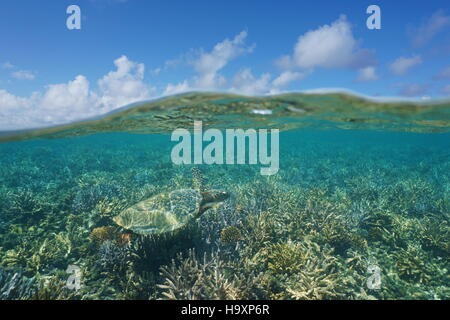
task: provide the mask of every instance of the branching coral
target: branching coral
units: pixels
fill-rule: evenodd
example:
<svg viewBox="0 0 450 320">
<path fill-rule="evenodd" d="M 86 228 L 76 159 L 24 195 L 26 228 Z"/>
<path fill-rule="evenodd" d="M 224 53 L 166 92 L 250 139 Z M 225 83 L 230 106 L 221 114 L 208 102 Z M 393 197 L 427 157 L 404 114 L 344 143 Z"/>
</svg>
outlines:
<svg viewBox="0 0 450 320">
<path fill-rule="evenodd" d="M 124 134 L 94 135 L 86 138 L 6 144 L 0 146 L 0 196 L 0 266 L 8 269 L 9 281 L 15 273 L 10 268 L 23 270 L 15 279 L 33 276 L 39 284 L 32 299 L 153 299 L 157 298 L 236 299 L 397 299 L 446 299 L 450 297 L 448 278 L 450 190 L 448 149 L 418 141 L 430 141 L 428 136 L 403 144 L 366 143 L 369 132 L 364 132 L 363 139 L 340 139 L 337 131 L 332 134 L 302 131 L 282 134 L 292 148 L 285 148 L 278 175 L 261 177 L 258 166 L 248 165 L 201 166 L 207 189 L 221 188 L 233 195 L 220 206 L 212 208 L 177 232 L 145 237 L 120 233 L 110 218 L 125 208 L 156 194 L 192 186 L 191 166 L 174 166 L 170 160 L 170 150 L 166 137 Z M 83 287 L 77 295 L 63 289 L 66 267 L 72 263 L 83 267 Z M 372 264 L 379 265 L 382 275 L 381 289 L 375 291 L 367 287 L 367 267 Z M 204 111 L 218 106 L 213 103 L 199 104 Z M 18 299 L 29 297 L 28 293 L 11 294 Z M 277 112 L 288 112 L 281 105 Z"/>
<path fill-rule="evenodd" d="M 39 283 L 34 293 L 30 298 L 33 300 L 63 300 L 74 299 L 76 295 L 76 291 L 67 288 L 65 282 L 60 280 L 56 277 L 52 277 L 48 278 L 43 278 Z"/>
<path fill-rule="evenodd" d="M 449 222 L 445 220 L 440 219 L 437 217 L 425 217 L 421 224 L 420 234 L 422 243 L 424 247 L 432 251 L 436 255 L 444 257 L 450 257 L 450 229 Z"/>
<path fill-rule="evenodd" d="M 123 192 L 123 188 L 119 186 L 111 184 L 100 184 L 92 186 L 83 188 L 78 191 L 75 196 L 73 200 L 72 207 L 75 213 L 80 213 L 87 212 L 93 209 L 102 201 L 113 201 L 114 198 L 119 198 Z M 104 208 L 102 212 L 107 212 L 108 208 Z M 105 204 L 101 204 L 99 205 L 105 207 Z M 102 208 L 101 206 L 99 210 Z"/>
<path fill-rule="evenodd" d="M 51 238 L 46 238 L 39 246 L 37 250 L 31 257 L 29 264 L 30 267 L 37 271 L 42 271 L 49 267 L 59 266 L 63 267 L 72 250 L 72 244 L 70 240 L 65 233 L 61 233 L 57 234 L 53 234 Z"/>
<path fill-rule="evenodd" d="M 198 260 L 194 250 L 190 250 L 187 257 L 178 256 L 177 261 L 173 260 L 170 265 L 161 267 L 161 276 L 165 278 L 163 284 L 157 285 L 162 291 L 162 297 L 166 299 L 177 300 L 182 300 L 187 299 L 191 300 L 204 299 L 248 299 L 253 297 L 259 282 L 257 277 L 249 277 L 245 278 L 229 272 L 227 264 L 216 254 L 209 255 L 205 254 L 202 260 Z"/>
<path fill-rule="evenodd" d="M 220 235 L 221 242 L 227 244 L 232 244 L 242 240 L 242 237 L 240 229 L 234 226 L 228 226 L 221 230 Z"/>
<path fill-rule="evenodd" d="M 103 227 L 98 227 L 93 229 L 89 235 L 89 239 L 93 242 L 99 245 L 106 241 L 119 241 L 121 237 L 119 236 L 121 235 L 117 228 L 112 226 L 101 226 Z"/>
<path fill-rule="evenodd" d="M 2 269 L 0 269 L 0 300 L 19 300 L 28 299 L 33 294 L 35 290 L 34 285 L 34 278 L 28 278 L 22 275 L 21 271 L 17 271 Z"/>
<path fill-rule="evenodd" d="M 268 268 L 281 280 L 281 287 L 286 291 L 274 295 L 275 298 L 312 299 L 331 299 L 343 296 L 341 278 L 340 280 L 336 269 L 337 265 L 337 260 L 332 254 L 332 250 L 327 248 L 321 248 L 316 244 L 307 239 L 302 243 L 296 243 L 290 242 L 271 245 L 268 249 L 267 255 L 268 263 Z"/>
<path fill-rule="evenodd" d="M 425 253 L 418 244 L 411 244 L 405 249 L 401 249 L 395 252 L 393 255 L 400 278 L 407 280 L 410 280 L 421 283 L 425 283 L 430 281 L 440 273 L 436 266 L 429 262 Z"/>
<path fill-rule="evenodd" d="M 13 194 L 13 197 L 11 210 L 15 213 L 15 217 L 12 219 L 27 223 L 35 221 L 40 218 L 45 213 L 45 209 L 41 199 L 33 192 L 29 190 L 19 189 L 18 192 Z"/>
<path fill-rule="evenodd" d="M 118 245 L 116 242 L 109 240 L 105 240 L 100 246 L 98 250 L 98 265 L 101 266 L 102 270 L 109 272 L 120 272 L 124 271 L 129 256 L 129 252 L 128 247 Z"/>
</svg>

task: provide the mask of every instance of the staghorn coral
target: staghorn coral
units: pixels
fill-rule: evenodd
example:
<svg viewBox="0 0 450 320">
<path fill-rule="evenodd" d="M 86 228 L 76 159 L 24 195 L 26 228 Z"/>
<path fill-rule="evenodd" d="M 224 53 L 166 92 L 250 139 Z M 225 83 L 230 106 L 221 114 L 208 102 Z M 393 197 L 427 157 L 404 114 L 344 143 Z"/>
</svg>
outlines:
<svg viewBox="0 0 450 320">
<path fill-rule="evenodd" d="M 420 245 L 416 244 L 409 244 L 406 249 L 400 249 L 393 254 L 394 260 L 395 258 L 396 268 L 401 279 L 408 280 L 421 283 L 425 283 L 430 281 L 436 276 L 440 273 L 436 266 L 431 263 L 426 262 L 428 259 L 426 253 L 422 249 Z"/>
<path fill-rule="evenodd" d="M 172 300 L 184 300 L 219 299 L 223 300 L 236 299 L 245 299 L 254 298 L 254 293 L 260 282 L 259 277 L 251 276 L 246 278 L 235 273 L 227 272 L 228 265 L 216 254 L 204 255 L 202 260 L 198 260 L 194 250 L 190 250 L 186 258 L 183 258 L 180 254 L 177 258 L 178 261 L 173 260 L 170 265 L 161 267 L 160 274 L 164 279 L 163 284 L 157 285 L 161 290 L 162 298 Z"/>
<path fill-rule="evenodd" d="M 431 251 L 436 255 L 444 257 L 446 256 L 450 256 L 450 227 L 448 221 L 445 220 L 443 221 L 437 217 L 427 217 L 422 220 L 421 227 L 419 231 L 421 238 L 421 242 L 423 243 L 423 247 Z"/>
<path fill-rule="evenodd" d="M 35 279 L 26 277 L 19 271 L 10 270 L 6 269 L 0 269 L 0 300 L 20 300 L 29 299 L 35 290 L 34 285 Z"/>
<path fill-rule="evenodd" d="M 295 243 L 291 242 L 275 244 L 270 246 L 267 251 L 268 268 L 281 280 L 280 287 L 286 291 L 274 294 L 274 298 L 313 299 L 335 299 L 343 296 L 342 288 L 342 284 L 337 272 L 337 260 L 332 254 L 332 250 L 328 248 L 322 248 L 309 239 L 305 239 L 303 243 Z"/>
<path fill-rule="evenodd" d="M 52 234 L 50 238 L 47 238 L 39 244 L 35 253 L 31 257 L 30 261 L 28 265 L 33 269 L 37 271 L 40 270 L 44 270 L 51 267 L 58 266 L 64 266 L 64 263 L 71 253 L 72 248 L 72 244 L 70 240 L 65 233 L 62 232 L 57 234 Z"/>
<path fill-rule="evenodd" d="M 113 199 L 103 199 L 98 201 L 93 210 L 94 215 L 97 215 L 103 218 L 111 218 L 112 216 L 117 214 L 126 208 L 126 204 L 122 199 L 122 201 L 116 198 L 111 198 Z"/>
<path fill-rule="evenodd" d="M 116 227 L 110 226 L 101 226 L 103 227 L 98 227 L 93 229 L 90 234 L 89 237 L 90 241 L 100 246 L 103 242 L 108 241 L 118 242 L 121 238 L 121 234 Z"/>
<path fill-rule="evenodd" d="M 232 226 L 228 226 L 221 230 L 220 235 L 220 239 L 222 243 L 227 244 L 232 244 L 242 240 L 242 237 L 240 229 L 236 227 Z"/>
<path fill-rule="evenodd" d="M 200 231 L 197 224 L 191 223 L 181 229 L 171 232 L 146 236 L 137 236 L 129 247 L 131 268 L 137 273 L 146 272 L 153 272 L 158 275 L 160 266 L 167 264 L 179 253 L 183 253 L 196 246 L 202 247 L 204 244 L 200 236 Z"/>
<path fill-rule="evenodd" d="M 40 218 L 44 215 L 45 211 L 45 206 L 42 199 L 36 195 L 33 191 L 24 189 L 20 189 L 12 195 L 12 201 L 11 210 L 14 214 L 13 220 L 17 220 L 20 222 L 28 223 L 33 222 Z"/>
<path fill-rule="evenodd" d="M 41 148 L 30 140 L 25 149 L 20 143 L 0 146 L 0 208 L 0 264 L 4 267 L 20 268 L 27 277 L 62 280 L 67 276 L 64 272 L 69 263 L 83 265 L 86 289 L 69 299 L 143 299 L 168 298 L 161 294 L 170 290 L 156 287 L 158 283 L 164 285 L 166 277 L 159 274 L 161 266 L 171 267 L 174 257 L 176 271 L 189 256 L 188 250 L 194 248 L 200 279 L 216 279 L 220 286 L 198 284 L 202 298 L 216 297 L 225 292 L 229 298 L 286 299 L 400 299 L 449 299 L 448 269 L 448 242 L 450 174 L 447 148 L 430 144 L 425 145 L 409 139 L 403 144 L 366 143 L 368 135 L 373 134 L 375 142 L 382 135 L 366 132 L 360 134 L 363 139 L 346 140 L 345 133 L 358 138 L 358 133 L 334 131 L 333 135 L 302 130 L 302 139 L 295 133 L 283 133 L 283 143 L 293 148 L 284 148 L 279 174 L 272 177 L 261 177 L 258 166 L 201 166 L 210 184 L 218 184 L 233 195 L 223 206 L 209 210 L 196 221 L 179 232 L 158 237 L 124 239 L 128 254 L 124 263 L 105 264 L 106 269 L 99 264 L 99 245 L 92 245 L 89 236 L 94 228 L 111 224 L 110 217 L 124 205 L 129 206 L 160 192 L 168 192 L 191 185 L 191 166 L 175 166 L 170 163 L 170 149 L 165 138 L 157 135 L 108 134 L 76 139 L 39 141 L 47 147 Z M 381 290 L 368 290 L 366 283 L 368 262 L 378 265 L 383 273 Z M 221 243 L 221 231 L 227 227 L 239 228 L 242 239 L 234 244 Z M 61 284 L 56 280 L 54 285 L 45 286 L 39 294 L 41 298 L 58 299 L 66 296 L 57 294 Z M 114 250 L 122 244 L 110 239 L 114 244 L 104 252 L 113 252 L 106 261 L 114 261 Z M 217 279 L 213 275 L 211 259 L 220 259 Z M 302 257 L 309 250 L 314 253 L 307 267 Z M 424 136 L 419 140 L 430 141 L 438 136 Z M 317 267 L 324 258 L 326 268 Z M 208 267 L 203 271 L 205 253 Z M 289 262 L 293 255 L 301 260 Z M 61 234 L 64 239 L 56 240 L 55 235 Z M 321 253 L 316 252 L 313 246 L 319 246 Z M 276 249 L 285 253 L 276 255 Z"/>
<path fill-rule="evenodd" d="M 110 272 L 122 272 L 125 270 L 126 266 L 129 256 L 129 251 L 127 246 L 123 246 L 119 245 L 115 242 L 110 240 L 106 240 L 99 246 L 97 254 L 98 258 L 97 263 L 102 269 L 103 271 Z"/>
<path fill-rule="evenodd" d="M 44 278 L 40 280 L 35 291 L 30 298 L 32 300 L 66 300 L 75 299 L 76 291 L 68 289 L 65 282 L 58 279 L 57 277 L 53 276 L 54 277 Z"/>
<path fill-rule="evenodd" d="M 27 256 L 27 252 L 28 252 L 27 248 L 26 248 L 22 246 L 18 247 L 8 250 L 3 254 L 1 264 L 3 266 L 10 267 L 23 266 L 21 267 L 26 266 L 28 261 Z"/>
<path fill-rule="evenodd" d="M 102 201 L 111 201 L 115 198 L 120 198 L 123 192 L 123 188 L 114 184 L 98 184 L 89 187 L 85 187 L 80 189 L 76 194 L 73 200 L 72 207 L 75 213 L 79 213 L 91 211 L 93 209 Z M 105 204 L 100 204 L 100 206 L 105 206 Z M 107 208 L 102 211 L 108 210 Z"/>
</svg>

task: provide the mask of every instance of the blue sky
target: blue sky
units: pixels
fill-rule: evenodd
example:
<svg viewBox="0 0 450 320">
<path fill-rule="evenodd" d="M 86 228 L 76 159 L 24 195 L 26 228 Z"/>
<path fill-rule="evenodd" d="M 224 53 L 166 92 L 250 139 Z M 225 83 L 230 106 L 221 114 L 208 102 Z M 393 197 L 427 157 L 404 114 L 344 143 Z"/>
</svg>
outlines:
<svg viewBox="0 0 450 320">
<path fill-rule="evenodd" d="M 401 96 L 409 98 L 438 98 L 450 96 L 450 4 L 449 0 L 409 1 L 323 1 L 263 1 L 249 0 L 207 1 L 111 0 L 33 1 L 13 0 L 0 3 L 0 130 L 41 126 L 67 122 L 107 112 L 128 103 L 174 93 L 193 90 L 229 91 L 255 95 L 329 88 L 343 88 L 370 96 Z M 68 30 L 66 26 L 66 7 L 76 3 L 81 9 L 81 30 Z M 381 9 L 381 30 L 369 30 L 366 26 L 366 7 L 376 3 Z"/>
</svg>

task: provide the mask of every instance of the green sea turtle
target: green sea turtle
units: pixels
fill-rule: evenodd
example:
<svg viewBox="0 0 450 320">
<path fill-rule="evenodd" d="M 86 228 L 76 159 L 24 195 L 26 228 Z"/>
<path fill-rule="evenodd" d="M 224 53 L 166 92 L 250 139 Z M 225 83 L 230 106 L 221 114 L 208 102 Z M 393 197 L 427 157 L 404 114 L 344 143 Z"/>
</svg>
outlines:
<svg viewBox="0 0 450 320">
<path fill-rule="evenodd" d="M 192 220 L 198 217 L 207 210 L 225 200 L 229 197 L 229 193 L 224 191 L 212 190 L 207 191 L 203 190 L 203 180 L 200 172 L 197 168 L 193 168 L 193 187 L 190 189 L 181 189 L 169 192 L 163 192 L 140 202 L 125 210 L 113 218 L 113 221 L 120 226 L 135 233 L 144 235 L 157 234 L 173 231 L 182 227 Z"/>
</svg>

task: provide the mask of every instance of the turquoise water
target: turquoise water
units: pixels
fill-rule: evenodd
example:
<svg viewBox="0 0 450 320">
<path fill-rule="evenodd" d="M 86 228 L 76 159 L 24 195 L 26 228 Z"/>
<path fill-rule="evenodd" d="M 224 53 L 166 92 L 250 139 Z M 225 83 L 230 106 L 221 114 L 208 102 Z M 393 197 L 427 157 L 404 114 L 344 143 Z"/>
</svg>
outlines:
<svg viewBox="0 0 450 320">
<path fill-rule="evenodd" d="M 450 132 L 419 133 L 378 129 L 326 129 L 310 127 L 280 132 L 280 170 L 275 176 L 261 176 L 258 165 L 197 165 L 203 176 L 204 190 L 219 189 L 229 192 L 229 198 L 174 232 L 145 236 L 135 234 L 115 224 L 112 218 L 137 203 L 159 194 L 192 187 L 192 165 L 173 165 L 170 156 L 173 143 L 168 134 L 139 134 L 115 132 L 49 139 L 37 138 L 0 143 L 0 299 L 351 299 L 450 299 L 449 259 L 450 177 Z M 80 273 L 67 272 L 69 265 L 75 266 Z M 15 273 L 21 279 L 18 283 L 11 280 Z"/>
</svg>

